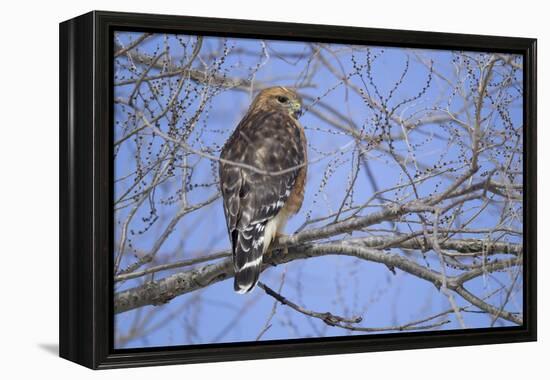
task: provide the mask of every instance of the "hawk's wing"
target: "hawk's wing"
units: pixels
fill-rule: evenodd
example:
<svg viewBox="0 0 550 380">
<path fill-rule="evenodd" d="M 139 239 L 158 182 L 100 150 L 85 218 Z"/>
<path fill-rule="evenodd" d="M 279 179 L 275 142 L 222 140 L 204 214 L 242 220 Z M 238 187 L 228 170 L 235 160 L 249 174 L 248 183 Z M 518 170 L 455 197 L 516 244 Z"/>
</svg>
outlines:
<svg viewBox="0 0 550 380">
<path fill-rule="evenodd" d="M 228 231 L 231 238 L 235 276 L 235 291 L 246 292 L 252 289 L 256 283 L 261 269 L 262 257 L 270 242 L 264 242 L 264 234 L 266 225 L 284 206 L 296 182 L 299 168 L 279 175 L 266 175 L 226 163 L 220 163 L 220 180 Z M 234 162 L 247 164 L 259 169 L 271 172 L 277 172 L 300 165 L 304 162 L 305 156 L 299 123 L 289 116 L 279 113 L 257 113 L 246 115 L 222 149 L 221 158 Z"/>
</svg>

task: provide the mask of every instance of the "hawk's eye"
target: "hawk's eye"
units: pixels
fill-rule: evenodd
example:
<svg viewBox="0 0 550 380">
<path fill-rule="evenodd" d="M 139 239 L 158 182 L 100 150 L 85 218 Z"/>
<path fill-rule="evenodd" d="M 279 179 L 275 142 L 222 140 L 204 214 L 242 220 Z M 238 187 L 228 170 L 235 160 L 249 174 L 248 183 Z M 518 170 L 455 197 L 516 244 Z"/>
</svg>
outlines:
<svg viewBox="0 0 550 380">
<path fill-rule="evenodd" d="M 288 102 L 289 99 L 287 97 L 283 96 L 278 96 L 277 99 L 278 102 L 283 104 Z"/>
</svg>

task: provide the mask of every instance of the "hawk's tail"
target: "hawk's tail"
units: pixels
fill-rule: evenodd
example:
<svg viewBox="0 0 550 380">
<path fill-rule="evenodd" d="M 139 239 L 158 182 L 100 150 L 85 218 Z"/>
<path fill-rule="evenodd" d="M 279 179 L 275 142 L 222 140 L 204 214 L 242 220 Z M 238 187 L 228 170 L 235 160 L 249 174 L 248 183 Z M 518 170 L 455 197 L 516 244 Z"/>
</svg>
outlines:
<svg viewBox="0 0 550 380">
<path fill-rule="evenodd" d="M 255 286 L 258 280 L 262 265 L 262 261 L 264 249 L 264 235 L 265 223 L 259 223 L 248 226 L 242 231 L 233 231 L 233 260 L 235 276 L 234 279 L 234 290 L 239 293 L 246 293 L 252 290 Z"/>
</svg>

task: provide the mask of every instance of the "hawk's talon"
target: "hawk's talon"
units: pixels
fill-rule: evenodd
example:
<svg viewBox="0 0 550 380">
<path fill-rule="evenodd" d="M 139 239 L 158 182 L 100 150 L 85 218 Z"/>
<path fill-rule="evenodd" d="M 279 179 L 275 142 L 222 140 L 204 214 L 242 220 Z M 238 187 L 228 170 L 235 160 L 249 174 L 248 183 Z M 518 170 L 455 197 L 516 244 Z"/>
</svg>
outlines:
<svg viewBox="0 0 550 380">
<path fill-rule="evenodd" d="M 276 243 L 279 244 L 279 241 L 283 238 L 290 236 L 281 232 L 277 231 L 276 234 Z M 282 256 L 285 256 L 289 254 L 288 246 L 283 246 L 285 247 L 280 247 L 278 250 L 282 251 Z"/>
</svg>

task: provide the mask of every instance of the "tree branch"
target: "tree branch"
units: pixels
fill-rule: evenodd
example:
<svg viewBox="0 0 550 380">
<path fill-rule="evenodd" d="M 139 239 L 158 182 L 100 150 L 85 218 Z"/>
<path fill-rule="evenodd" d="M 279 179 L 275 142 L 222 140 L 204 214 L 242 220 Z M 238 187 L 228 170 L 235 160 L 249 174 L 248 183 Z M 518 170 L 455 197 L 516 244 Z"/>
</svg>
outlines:
<svg viewBox="0 0 550 380">
<path fill-rule="evenodd" d="M 265 291 L 266 294 L 274 298 L 282 304 L 288 306 L 293 309 L 300 313 L 310 317 L 316 318 L 322 320 L 326 324 L 330 326 L 341 326 L 342 323 L 349 324 L 354 324 L 362 322 L 362 317 L 358 316 L 349 318 L 336 315 L 329 312 L 318 312 L 307 309 L 302 307 L 291 301 L 279 293 L 275 291 L 266 285 L 262 282 L 258 282 L 257 286 Z"/>
<path fill-rule="evenodd" d="M 329 326 L 353 331 L 370 332 L 404 331 L 409 330 L 425 330 L 439 327 L 450 322 L 450 320 L 445 320 L 429 324 L 421 325 L 427 320 L 433 319 L 436 317 L 425 318 L 421 320 L 412 322 L 399 326 L 377 327 L 372 327 L 356 326 L 363 320 L 360 316 L 348 318 L 336 315 L 329 312 L 318 312 L 307 309 L 291 301 L 279 293 L 270 288 L 262 282 L 258 282 L 258 287 L 264 290 L 266 294 L 272 297 L 279 302 L 306 316 L 319 319 Z"/>
<path fill-rule="evenodd" d="M 115 313 L 123 312 L 147 305 L 158 305 L 168 302 L 175 297 L 184 294 L 200 289 L 233 276 L 233 267 L 231 259 L 225 259 L 220 262 L 178 273 L 156 281 L 152 281 L 140 286 L 119 292 L 115 296 Z M 288 248 L 288 254 L 283 253 L 284 250 L 275 250 L 266 260 L 263 269 L 297 260 L 328 255 L 342 255 L 353 256 L 368 261 L 384 264 L 389 267 L 396 268 L 430 282 L 439 289 L 443 281 L 442 274 L 419 264 L 403 256 L 360 246 L 342 240 L 328 243 L 317 243 L 305 244 Z M 484 271 L 478 271 L 467 277 L 448 277 L 448 289 L 455 291 L 465 282 L 481 275 L 521 264 L 521 257 L 510 260 L 495 261 L 485 266 Z M 501 310 L 500 317 L 517 323 L 518 317 L 510 318 L 511 314 Z M 491 308 L 486 307 L 486 311 L 493 313 Z M 478 300 L 476 306 L 482 304 Z"/>
<path fill-rule="evenodd" d="M 142 35 L 130 44 L 125 47 L 123 47 L 117 46 L 117 49 L 114 54 L 114 58 L 122 55 L 131 50 L 140 44 L 146 39 L 153 35 L 153 33 L 145 33 Z"/>
</svg>

